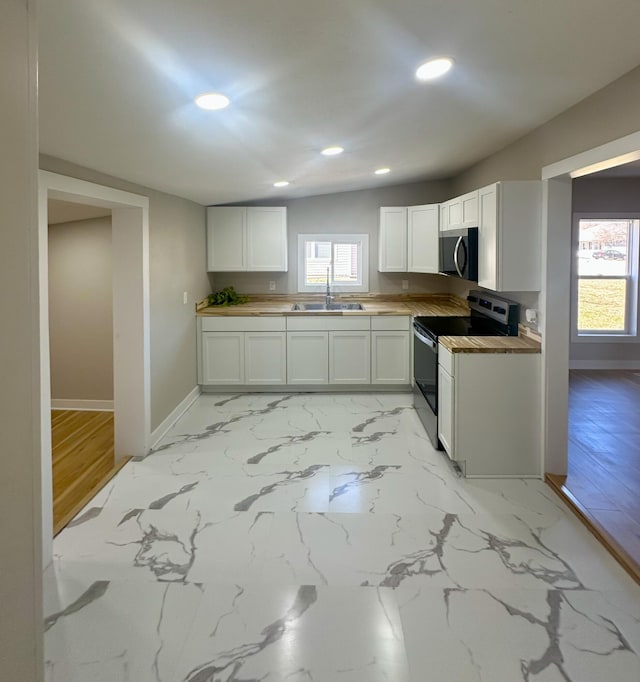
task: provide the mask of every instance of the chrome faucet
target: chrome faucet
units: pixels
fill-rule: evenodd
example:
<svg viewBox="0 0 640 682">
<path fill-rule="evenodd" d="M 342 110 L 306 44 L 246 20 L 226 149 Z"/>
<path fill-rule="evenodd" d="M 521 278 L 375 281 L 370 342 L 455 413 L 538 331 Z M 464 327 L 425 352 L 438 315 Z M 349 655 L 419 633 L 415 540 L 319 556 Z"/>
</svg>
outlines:
<svg viewBox="0 0 640 682">
<path fill-rule="evenodd" d="M 330 286 L 330 269 L 328 266 L 327 270 L 326 293 L 326 297 L 325 304 L 328 308 L 331 303 L 334 297 L 331 295 Z"/>
</svg>

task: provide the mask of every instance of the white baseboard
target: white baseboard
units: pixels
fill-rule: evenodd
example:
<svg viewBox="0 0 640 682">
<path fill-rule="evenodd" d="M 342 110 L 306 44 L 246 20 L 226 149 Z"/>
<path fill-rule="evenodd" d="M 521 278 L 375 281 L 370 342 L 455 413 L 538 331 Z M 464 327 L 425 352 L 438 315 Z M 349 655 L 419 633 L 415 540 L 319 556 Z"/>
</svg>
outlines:
<svg viewBox="0 0 640 682">
<path fill-rule="evenodd" d="M 177 421 L 188 409 L 199 396 L 201 392 L 200 386 L 196 386 L 176 407 L 151 434 L 150 440 L 151 448 L 154 448 L 157 444 Z"/>
<path fill-rule="evenodd" d="M 51 398 L 51 408 L 58 410 L 89 411 L 114 411 L 114 405 L 113 400 L 90 400 L 68 399 L 55 399 Z"/>
<path fill-rule="evenodd" d="M 569 369 L 586 370 L 640 370 L 640 360 L 576 360 L 574 361 L 570 360 Z"/>
</svg>

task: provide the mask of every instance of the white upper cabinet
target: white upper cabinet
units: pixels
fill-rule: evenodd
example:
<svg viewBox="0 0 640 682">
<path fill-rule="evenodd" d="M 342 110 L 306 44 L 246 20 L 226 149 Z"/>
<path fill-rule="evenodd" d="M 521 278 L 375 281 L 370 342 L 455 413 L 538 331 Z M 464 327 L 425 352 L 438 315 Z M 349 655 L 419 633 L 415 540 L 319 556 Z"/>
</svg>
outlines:
<svg viewBox="0 0 640 682">
<path fill-rule="evenodd" d="M 440 231 L 444 231 L 448 230 L 448 206 L 446 202 L 439 205 L 440 212 L 439 229 Z"/>
<path fill-rule="evenodd" d="M 212 207 L 207 209 L 207 271 L 227 271 L 246 270 L 245 244 L 246 240 L 246 209 L 242 207 Z"/>
<path fill-rule="evenodd" d="M 207 271 L 264 271 L 275 272 L 287 270 L 287 234 L 286 207 L 208 207 L 207 212 Z"/>
<path fill-rule="evenodd" d="M 409 272 L 438 273 L 438 256 L 439 204 L 432 204 L 410 207 L 380 207 L 379 252 L 379 262 L 378 271 L 383 272 Z"/>
<path fill-rule="evenodd" d="M 407 272 L 407 209 L 403 207 L 380 207 L 379 236 L 379 262 L 378 271 L 383 272 Z"/>
<path fill-rule="evenodd" d="M 450 200 L 441 206 L 444 206 L 445 219 L 442 223 L 440 229 L 442 231 L 458 229 L 478 226 L 479 216 L 479 198 L 478 191 L 476 190 Z"/>
<path fill-rule="evenodd" d="M 541 183 L 537 181 L 509 181 L 499 182 L 479 190 L 479 240 L 478 285 L 496 291 L 540 291 L 541 276 Z"/>
<path fill-rule="evenodd" d="M 440 206 L 437 204 L 408 207 L 407 212 L 408 240 L 408 272 L 439 273 L 439 212 Z"/>
<path fill-rule="evenodd" d="M 287 219 L 285 207 L 248 207 L 247 212 L 247 271 L 287 271 L 288 267 L 287 252 Z"/>
</svg>

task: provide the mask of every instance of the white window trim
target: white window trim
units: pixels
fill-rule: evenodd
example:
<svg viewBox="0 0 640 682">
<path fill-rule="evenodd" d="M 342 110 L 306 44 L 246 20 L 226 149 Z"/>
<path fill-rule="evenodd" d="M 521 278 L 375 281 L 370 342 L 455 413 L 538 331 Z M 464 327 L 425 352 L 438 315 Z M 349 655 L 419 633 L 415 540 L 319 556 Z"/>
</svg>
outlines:
<svg viewBox="0 0 640 682">
<path fill-rule="evenodd" d="M 329 241 L 333 243 L 346 242 L 361 242 L 360 255 L 360 265 L 362 277 L 360 285 L 330 283 L 332 293 L 364 293 L 369 291 L 369 235 L 364 233 L 356 234 L 316 234 L 298 234 L 298 293 L 323 293 L 326 289 L 326 284 L 314 285 L 306 285 L 305 280 L 305 245 L 307 241 Z"/>
<path fill-rule="evenodd" d="M 578 269 L 579 220 L 640 220 L 640 212 L 582 212 L 573 214 L 572 231 L 572 252 L 573 256 L 571 274 L 571 343 L 638 343 L 639 339 L 638 330 L 638 321 L 640 317 L 639 303 L 640 299 L 639 293 L 640 241 L 639 229 L 632 229 L 628 253 L 631 257 L 628 289 L 626 319 L 628 320 L 628 329 L 623 332 L 609 331 L 609 330 L 578 333 L 578 284 L 579 280 Z M 610 279 L 621 279 L 622 277 L 611 276 Z"/>
</svg>

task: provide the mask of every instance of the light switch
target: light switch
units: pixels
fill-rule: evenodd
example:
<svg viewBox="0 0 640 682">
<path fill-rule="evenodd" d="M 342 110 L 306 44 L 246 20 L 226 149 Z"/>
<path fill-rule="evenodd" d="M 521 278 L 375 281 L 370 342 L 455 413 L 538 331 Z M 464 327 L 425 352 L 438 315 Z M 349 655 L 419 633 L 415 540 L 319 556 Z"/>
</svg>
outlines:
<svg viewBox="0 0 640 682">
<path fill-rule="evenodd" d="M 186 292 L 183 292 L 183 304 L 185 304 L 185 306 L 188 302 L 188 292 L 184 291 Z"/>
</svg>

